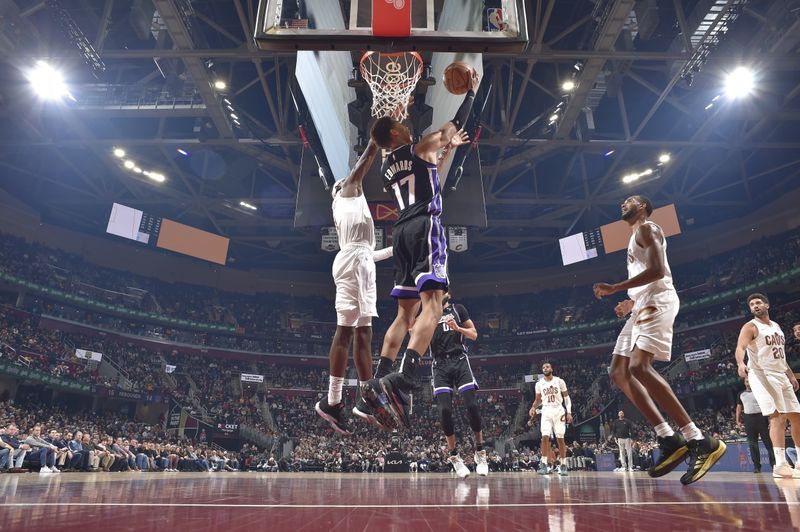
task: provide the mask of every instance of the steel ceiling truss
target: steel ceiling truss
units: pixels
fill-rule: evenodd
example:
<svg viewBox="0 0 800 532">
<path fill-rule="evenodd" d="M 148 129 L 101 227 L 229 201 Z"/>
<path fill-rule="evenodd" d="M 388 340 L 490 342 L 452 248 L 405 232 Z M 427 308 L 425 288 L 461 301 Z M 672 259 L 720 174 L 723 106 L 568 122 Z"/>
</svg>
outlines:
<svg viewBox="0 0 800 532">
<path fill-rule="evenodd" d="M 757 154 L 790 152 L 800 148 L 799 138 L 782 139 L 770 134 L 787 122 L 798 121 L 798 79 L 781 102 L 782 115 L 765 111 L 758 119 L 744 123 L 733 133 L 718 126 L 731 122 L 721 106 L 708 113 L 698 113 L 695 92 L 678 90 L 680 71 L 694 52 L 687 36 L 687 16 L 675 0 L 677 23 L 684 31 L 682 51 L 652 52 L 623 49 L 618 44 L 635 1 L 611 0 L 595 3 L 604 10 L 599 18 L 583 11 L 551 30 L 558 7 L 556 0 L 537 0 L 531 12 L 532 43 L 525 55 L 484 57 L 484 69 L 498 80 L 484 119 L 483 158 L 489 229 L 474 234 L 473 241 L 480 244 L 479 261 L 530 260 L 557 237 L 579 229 L 586 214 L 600 211 L 604 219 L 629 189 L 618 181 L 627 167 L 660 150 L 670 150 L 674 159 L 659 181 L 644 187 L 658 200 L 693 205 L 737 206 L 746 204 L 755 193 L 793 182 L 798 174 L 798 160 L 781 161 L 768 167 L 759 166 Z M 85 111 L 73 111 L 74 137 L 53 138 L 29 124 L 27 138 L 0 139 L 0 150 L 45 148 L 53 151 L 85 186 L 80 195 L 66 194 L 52 200 L 63 209 L 83 208 L 119 200 L 143 207 L 173 202 L 184 206 L 184 211 L 204 216 L 215 230 L 265 254 L 279 254 L 287 259 L 308 260 L 318 243 L 318 233 L 292 231 L 290 217 L 278 220 L 249 215 L 222 205 L 217 197 L 210 197 L 201 179 L 176 165 L 172 156 L 175 146 L 212 148 L 249 157 L 260 163 L 249 178 L 249 196 L 237 197 L 264 207 L 292 207 L 295 200 L 301 146 L 288 88 L 294 72 L 294 54 L 259 51 L 252 40 L 256 0 L 195 1 L 193 27 L 188 27 L 181 0 L 154 0 L 172 41 L 167 48 L 123 49 L 113 42 L 114 0 L 81 3 L 91 12 L 94 28 L 83 28 L 107 65 L 107 77 L 122 77 L 132 64 L 144 69 L 138 84 L 158 82 L 160 71 L 145 66 L 154 58 L 181 60 L 204 104 L 190 113 L 212 124 L 217 134 L 202 138 L 174 132 L 171 122 L 187 118 L 167 109 L 125 114 L 158 123 L 156 136 L 99 138 L 83 125 Z M 110 147 L 124 145 L 147 151 L 171 176 L 170 185 L 155 189 L 130 180 L 123 172 L 112 172 L 115 180 L 99 179 L 69 159 L 72 150 L 82 148 L 108 162 Z M 629 66 L 617 74 L 619 89 L 603 98 L 616 100 L 617 125 L 588 136 L 576 134 L 581 113 L 598 78 L 625 61 Z M 576 89 L 569 97 L 553 132 L 544 135 L 528 111 L 533 101 L 560 101 L 558 81 L 577 61 L 581 66 Z M 249 135 L 233 130 L 207 64 L 213 60 L 215 70 L 236 81 L 228 93 L 242 103 L 241 112 L 251 126 Z M 770 49 L 759 53 L 759 61 L 777 72 L 800 72 L 800 61 L 790 53 L 786 35 L 800 32 L 799 22 L 773 40 Z M 677 122 L 695 124 L 690 136 L 679 134 L 679 127 L 652 136 L 652 121 L 667 108 L 677 114 Z M 760 3 L 751 5 L 744 12 L 759 24 L 759 34 L 780 28 Z M 200 47 L 191 33 L 199 29 L 230 48 Z M 281 190 L 278 196 L 265 197 L 256 193 L 256 182 L 262 179 Z M 34 20 L 43 3 L 20 9 L 26 21 Z M 554 156 L 565 162 L 560 172 L 543 171 Z M 565 49 L 580 34 L 592 36 L 582 48 Z M 616 153 L 598 173 L 597 157 L 613 149 Z M 634 104 L 656 97 L 645 113 L 631 111 Z M 527 216 L 504 215 L 504 209 L 531 207 Z M 737 54 L 721 50 L 710 59 L 721 63 Z M 252 234 L 261 227 L 282 231 L 284 236 Z M 517 227 L 524 236 L 513 237 L 494 230 Z M 715 176 L 724 171 L 736 175 L 721 186 Z M 710 152 L 720 159 L 714 165 L 698 165 Z M 740 189 L 741 199 L 715 196 Z M 94 110 L 91 115 L 114 116 L 112 110 Z M 32 27 L 30 35 L 41 36 L 42 30 Z"/>
</svg>

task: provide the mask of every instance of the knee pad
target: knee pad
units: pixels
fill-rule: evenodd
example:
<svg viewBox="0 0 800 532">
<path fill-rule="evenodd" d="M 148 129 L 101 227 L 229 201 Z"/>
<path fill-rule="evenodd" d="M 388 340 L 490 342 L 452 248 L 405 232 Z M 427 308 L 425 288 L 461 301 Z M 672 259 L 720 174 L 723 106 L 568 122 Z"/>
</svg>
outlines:
<svg viewBox="0 0 800 532">
<path fill-rule="evenodd" d="M 441 423 L 444 432 L 446 436 L 450 436 L 454 434 L 454 425 L 452 407 L 452 398 L 450 393 L 441 393 L 437 395 L 440 412 Z"/>
<path fill-rule="evenodd" d="M 473 432 L 477 433 L 481 431 L 481 421 L 478 404 L 477 405 L 476 393 L 474 389 L 468 389 L 462 395 L 467 411 L 470 426 Z"/>
</svg>

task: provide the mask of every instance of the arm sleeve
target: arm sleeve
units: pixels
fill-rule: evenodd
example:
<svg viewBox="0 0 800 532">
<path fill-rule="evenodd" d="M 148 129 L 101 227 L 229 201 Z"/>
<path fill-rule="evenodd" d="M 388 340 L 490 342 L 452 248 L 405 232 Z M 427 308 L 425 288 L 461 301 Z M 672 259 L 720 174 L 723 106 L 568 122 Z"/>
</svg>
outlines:
<svg viewBox="0 0 800 532">
<path fill-rule="evenodd" d="M 460 323 L 463 323 L 471 319 L 467 310 L 464 306 L 460 304 L 453 305 L 459 317 Z"/>
<path fill-rule="evenodd" d="M 564 399 L 565 408 L 567 413 L 570 414 L 572 413 L 572 404 L 571 397 L 567 395 Z"/>
<path fill-rule="evenodd" d="M 373 250 L 373 258 L 374 262 L 378 262 L 389 258 L 393 256 L 393 247 L 389 246 L 391 247 L 386 247 L 380 250 Z"/>
</svg>

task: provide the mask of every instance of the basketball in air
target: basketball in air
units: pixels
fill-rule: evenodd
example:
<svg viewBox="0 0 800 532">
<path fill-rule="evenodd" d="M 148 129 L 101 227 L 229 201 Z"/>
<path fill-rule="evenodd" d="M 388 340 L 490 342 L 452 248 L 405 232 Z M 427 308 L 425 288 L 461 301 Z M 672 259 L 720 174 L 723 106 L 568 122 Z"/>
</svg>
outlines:
<svg viewBox="0 0 800 532">
<path fill-rule="evenodd" d="M 460 61 L 455 61 L 446 67 L 444 71 L 443 78 L 444 86 L 451 94 L 458 95 L 465 94 L 469 89 L 474 89 L 477 82 L 478 75 L 474 68 L 466 62 Z"/>
</svg>

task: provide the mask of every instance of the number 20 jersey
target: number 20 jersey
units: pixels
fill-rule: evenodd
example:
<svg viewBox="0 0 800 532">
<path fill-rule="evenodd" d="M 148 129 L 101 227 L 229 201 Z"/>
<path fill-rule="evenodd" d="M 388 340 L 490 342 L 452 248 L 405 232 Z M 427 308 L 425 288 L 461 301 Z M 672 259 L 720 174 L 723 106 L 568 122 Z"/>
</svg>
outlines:
<svg viewBox="0 0 800 532">
<path fill-rule="evenodd" d="M 384 188 L 392 194 L 398 206 L 399 217 L 395 224 L 400 223 L 418 216 L 440 215 L 442 211 L 442 200 L 437 165 L 419 158 L 414 152 L 415 145 L 407 144 L 393 150 L 384 161 L 381 168 L 381 173 L 384 184 Z"/>
<path fill-rule="evenodd" d="M 748 346 L 747 350 L 748 354 L 748 367 L 752 369 L 767 371 L 777 373 L 785 373 L 789 367 L 786 361 L 785 354 L 785 337 L 780 327 L 776 322 L 771 321 L 768 325 L 754 318 L 750 323 L 756 327 L 758 334 Z"/>
</svg>

